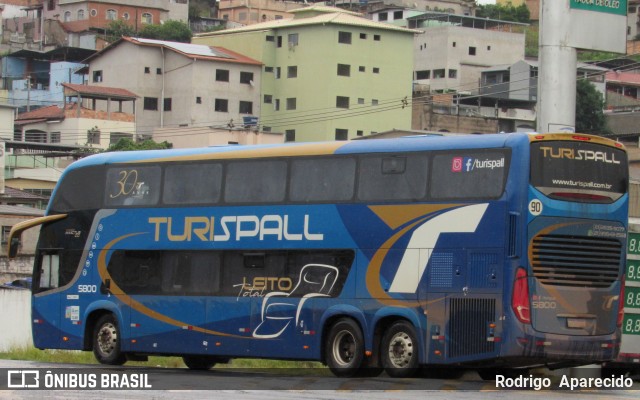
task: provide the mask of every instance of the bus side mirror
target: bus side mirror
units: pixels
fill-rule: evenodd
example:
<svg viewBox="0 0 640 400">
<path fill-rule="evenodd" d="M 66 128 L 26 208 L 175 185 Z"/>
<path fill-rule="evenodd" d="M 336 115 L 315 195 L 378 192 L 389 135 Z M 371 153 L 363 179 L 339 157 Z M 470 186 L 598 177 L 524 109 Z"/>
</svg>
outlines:
<svg viewBox="0 0 640 400">
<path fill-rule="evenodd" d="M 8 248 L 8 257 L 11 258 L 15 258 L 17 255 L 19 248 L 21 245 L 21 241 L 20 236 L 12 236 Z"/>
</svg>

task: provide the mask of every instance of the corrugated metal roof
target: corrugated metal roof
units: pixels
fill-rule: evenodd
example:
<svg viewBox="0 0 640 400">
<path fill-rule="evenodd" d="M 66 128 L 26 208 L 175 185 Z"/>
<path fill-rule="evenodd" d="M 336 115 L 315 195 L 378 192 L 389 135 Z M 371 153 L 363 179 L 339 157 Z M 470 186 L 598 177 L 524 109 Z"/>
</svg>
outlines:
<svg viewBox="0 0 640 400">
<path fill-rule="evenodd" d="M 32 216 L 36 217 L 37 216 L 42 216 L 45 214 L 44 210 L 38 209 L 32 207 L 22 206 L 0 205 L 0 215 L 15 215 Z"/>
<path fill-rule="evenodd" d="M 324 14 L 306 18 L 295 18 L 270 21 L 262 23 L 254 24 L 242 27 L 207 33 L 196 35 L 196 37 L 202 37 L 222 35 L 226 34 L 286 28 L 325 24 L 334 24 L 360 27 L 390 31 L 394 31 L 413 34 L 420 33 L 423 31 L 394 26 L 390 24 L 382 23 L 342 12 Z"/>
<path fill-rule="evenodd" d="M 163 46 L 182 53 L 190 55 L 206 57 L 228 58 L 232 58 L 232 57 L 213 48 L 205 45 L 187 43 L 141 38 L 131 38 L 131 40 L 142 44 L 147 44 Z"/>
</svg>

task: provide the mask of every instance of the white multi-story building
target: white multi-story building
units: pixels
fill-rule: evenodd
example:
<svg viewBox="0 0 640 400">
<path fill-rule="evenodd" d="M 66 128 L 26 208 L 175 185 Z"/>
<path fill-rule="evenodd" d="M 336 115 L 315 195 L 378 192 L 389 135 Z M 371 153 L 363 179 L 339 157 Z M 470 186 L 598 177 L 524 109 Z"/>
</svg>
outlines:
<svg viewBox="0 0 640 400">
<path fill-rule="evenodd" d="M 223 127 L 242 124 L 245 117 L 260 116 L 261 62 L 220 47 L 136 38 L 123 38 L 84 61 L 89 64 L 88 79 L 90 85 L 126 88 L 140 96 L 136 111 L 136 131 L 140 135 L 149 137 L 155 128 L 173 128 L 177 135 L 183 128 L 202 126 Z M 124 108 L 128 113 L 134 110 Z"/>
</svg>

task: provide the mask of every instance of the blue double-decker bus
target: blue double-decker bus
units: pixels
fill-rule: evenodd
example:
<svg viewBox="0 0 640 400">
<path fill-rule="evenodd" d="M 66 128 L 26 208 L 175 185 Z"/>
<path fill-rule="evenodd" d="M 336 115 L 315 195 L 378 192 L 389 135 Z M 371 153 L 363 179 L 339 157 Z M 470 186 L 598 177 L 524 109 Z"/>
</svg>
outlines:
<svg viewBox="0 0 640 400">
<path fill-rule="evenodd" d="M 108 153 L 88 157 L 68 166 L 54 192 L 45 216 L 13 227 L 10 253 L 17 249 L 21 230 L 40 225 L 33 277 L 32 320 L 36 348 L 92 350 L 100 363 L 116 364 L 153 355 L 181 356 L 189 368 L 204 369 L 241 357 L 323 361 L 337 376 L 375 375 L 383 370 L 393 377 L 411 376 L 418 368 L 476 368 L 486 377 L 507 369 L 537 366 L 562 367 L 612 360 L 618 352 L 622 311 L 620 297 L 625 260 L 628 198 L 628 168 L 625 147 L 610 140 L 585 134 L 507 134 L 409 138 L 326 143 Z"/>
</svg>

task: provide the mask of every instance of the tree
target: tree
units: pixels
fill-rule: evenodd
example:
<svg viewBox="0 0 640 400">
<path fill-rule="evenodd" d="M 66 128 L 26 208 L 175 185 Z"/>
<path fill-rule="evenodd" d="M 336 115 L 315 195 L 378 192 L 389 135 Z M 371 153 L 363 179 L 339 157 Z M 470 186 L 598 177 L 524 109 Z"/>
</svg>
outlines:
<svg viewBox="0 0 640 400">
<path fill-rule="evenodd" d="M 116 20 L 110 22 L 107 27 L 106 31 L 107 37 L 107 41 L 113 42 L 119 39 L 124 36 L 129 36 L 127 37 L 135 36 L 135 30 L 132 26 L 128 24 L 123 20 Z"/>
<path fill-rule="evenodd" d="M 136 143 L 132 139 L 126 138 L 121 138 L 114 144 L 109 147 L 106 151 L 110 152 L 113 151 L 122 151 L 145 150 L 155 150 L 170 149 L 174 146 L 172 144 L 166 141 L 159 143 L 149 139 L 141 142 Z"/>
<path fill-rule="evenodd" d="M 170 20 L 162 24 L 152 24 L 146 25 L 138 32 L 138 36 L 143 38 L 190 43 L 193 34 L 188 25 L 180 21 Z"/>
<path fill-rule="evenodd" d="M 607 121 L 604 114 L 604 107 L 605 103 L 602 95 L 591 82 L 585 79 L 581 79 L 577 81 L 576 96 L 576 119 L 575 124 L 576 132 L 584 133 L 588 133 L 600 135 L 608 135 L 612 134 L 607 125 Z"/>
</svg>

